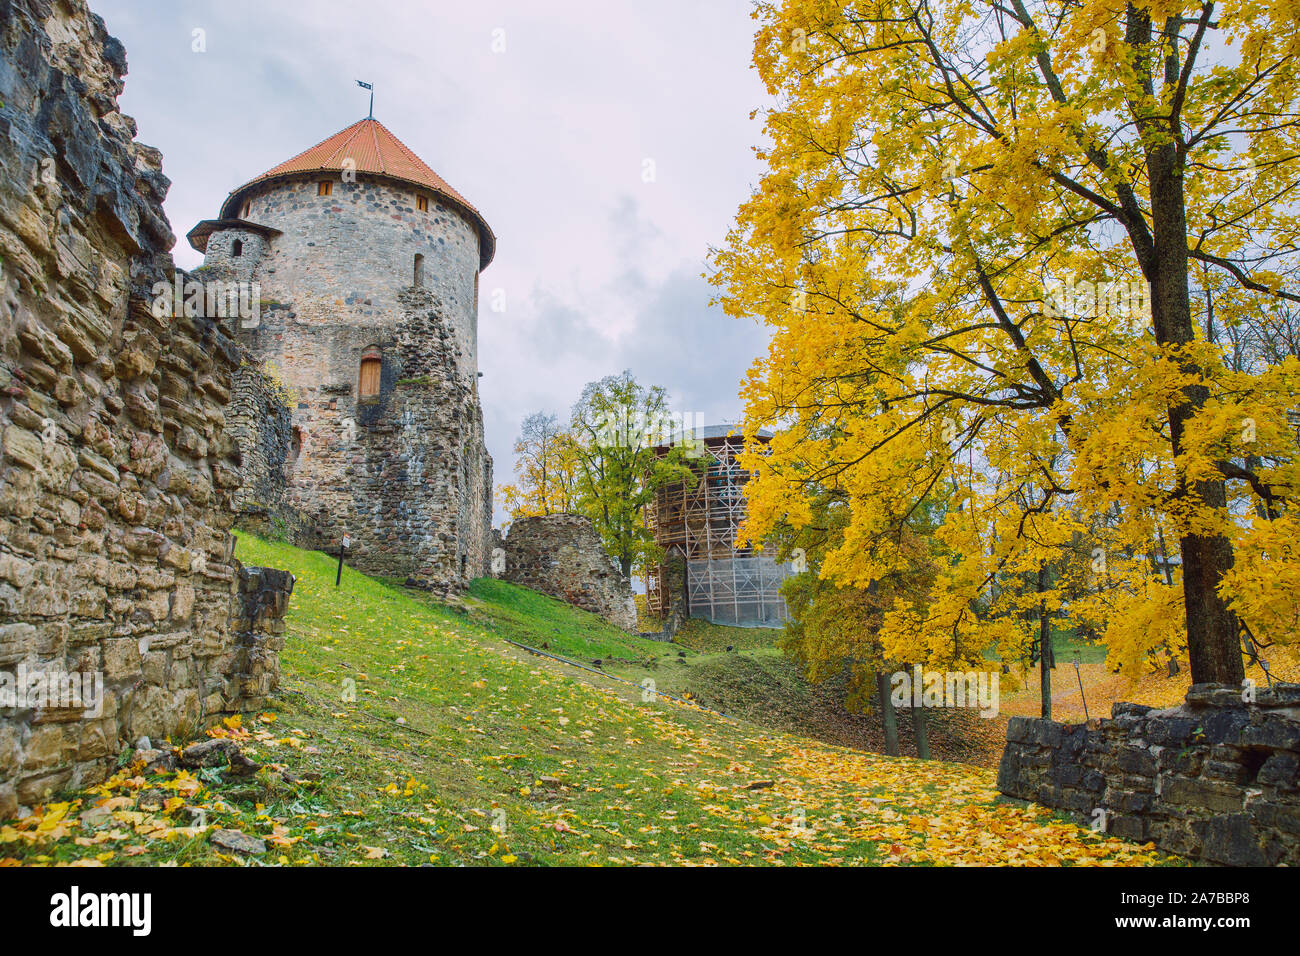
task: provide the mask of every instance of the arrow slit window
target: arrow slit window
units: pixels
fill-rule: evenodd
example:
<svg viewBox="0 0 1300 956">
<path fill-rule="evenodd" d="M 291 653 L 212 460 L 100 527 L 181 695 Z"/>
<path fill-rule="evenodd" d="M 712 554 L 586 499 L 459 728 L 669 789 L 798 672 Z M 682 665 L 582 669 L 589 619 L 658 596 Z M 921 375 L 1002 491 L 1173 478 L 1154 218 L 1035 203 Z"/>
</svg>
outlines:
<svg viewBox="0 0 1300 956">
<path fill-rule="evenodd" d="M 375 398 L 380 394 L 381 372 L 382 364 L 380 351 L 375 346 L 364 351 L 361 358 L 359 395 L 360 399 Z"/>
</svg>

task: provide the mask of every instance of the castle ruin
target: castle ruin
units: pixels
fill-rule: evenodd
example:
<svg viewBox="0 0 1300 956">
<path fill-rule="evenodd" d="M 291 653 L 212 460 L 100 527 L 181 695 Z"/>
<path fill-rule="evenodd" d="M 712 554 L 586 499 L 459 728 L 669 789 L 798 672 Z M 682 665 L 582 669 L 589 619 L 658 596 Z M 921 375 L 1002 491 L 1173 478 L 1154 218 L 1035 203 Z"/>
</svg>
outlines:
<svg viewBox="0 0 1300 956">
<path fill-rule="evenodd" d="M 241 511 L 273 521 L 301 546 L 334 550 L 347 535 L 349 562 L 369 573 L 403 577 L 407 583 L 442 592 L 458 591 L 488 572 L 492 491 L 491 459 L 486 450 L 477 382 L 477 311 L 479 272 L 492 261 L 496 238 L 481 215 L 381 123 L 367 117 L 237 188 L 223 202 L 218 218 L 196 224 L 186 238 L 205 258 L 194 279 L 249 284 L 258 296 L 254 314 L 235 323 L 245 365 L 237 377 L 231 418 L 244 463 Z"/>
</svg>

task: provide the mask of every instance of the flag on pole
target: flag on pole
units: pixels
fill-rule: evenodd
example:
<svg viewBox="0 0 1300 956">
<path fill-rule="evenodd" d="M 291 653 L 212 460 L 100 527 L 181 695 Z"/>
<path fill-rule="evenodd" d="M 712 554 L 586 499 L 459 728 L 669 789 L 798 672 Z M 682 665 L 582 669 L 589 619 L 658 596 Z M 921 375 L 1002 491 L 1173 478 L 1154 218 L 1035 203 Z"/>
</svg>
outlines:
<svg viewBox="0 0 1300 956">
<path fill-rule="evenodd" d="M 368 118 L 373 118 L 373 84 L 358 80 L 357 81 L 358 86 L 370 91 L 370 104 Z"/>
</svg>

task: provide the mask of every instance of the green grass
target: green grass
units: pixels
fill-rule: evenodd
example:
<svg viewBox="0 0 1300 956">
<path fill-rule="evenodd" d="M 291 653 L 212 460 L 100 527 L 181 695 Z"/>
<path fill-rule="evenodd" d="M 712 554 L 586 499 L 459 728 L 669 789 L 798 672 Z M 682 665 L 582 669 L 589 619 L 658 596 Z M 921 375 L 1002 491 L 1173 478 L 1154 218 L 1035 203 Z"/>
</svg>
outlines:
<svg viewBox="0 0 1300 956">
<path fill-rule="evenodd" d="M 1107 649 L 1104 645 L 1089 641 L 1079 635 L 1074 627 L 1060 627 L 1054 624 L 1052 628 L 1052 645 L 1058 669 L 1063 664 L 1071 664 L 1077 653 L 1080 663 L 1092 663 L 1104 661 L 1107 655 Z M 991 650 L 987 655 L 990 660 L 1002 661 L 1001 656 Z M 1009 662 L 1015 667 L 1015 660 Z"/>
<path fill-rule="evenodd" d="M 735 627 L 716 624 L 702 619 L 688 619 L 681 626 L 674 638 L 675 642 L 695 650 L 705 652 L 724 652 L 729 646 L 739 651 L 761 650 L 778 653 L 777 642 L 782 630 L 757 627 L 751 628 Z"/>
<path fill-rule="evenodd" d="M 473 584 L 466 602 L 472 620 L 483 624 L 490 633 L 591 666 L 598 666 L 603 672 L 639 683 L 652 681 L 656 691 L 696 701 L 704 707 L 750 722 L 764 729 L 805 734 L 839 743 L 855 743 L 841 725 L 827 732 L 826 723 L 851 724 L 853 719 L 839 708 L 833 689 L 814 688 L 776 646 L 779 629 L 731 627 L 693 618 L 683 623 L 672 643 L 651 640 L 618 630 L 595 616 L 541 593 L 494 579 L 480 579 Z"/>
<path fill-rule="evenodd" d="M 1107 648 L 1101 644 L 1089 642 L 1077 636 L 1073 629 L 1055 631 L 1053 638 L 1053 650 L 1057 667 L 1064 665 L 1071 665 L 1077 653 L 1080 664 L 1103 662 L 1107 655 Z"/>
<path fill-rule="evenodd" d="M 677 654 L 680 649 L 666 642 L 650 640 L 621 631 L 596 616 L 538 592 L 491 578 L 482 578 L 473 582 L 466 600 L 471 617 L 498 635 L 586 663 L 600 660 L 603 665 L 633 664 L 645 665 Z"/>
<path fill-rule="evenodd" d="M 332 557 L 241 535 L 236 556 L 246 564 L 288 568 L 298 576 L 290 607 L 283 684 L 269 715 L 248 717 L 237 733 L 262 770 L 242 781 L 221 770 L 199 772 L 201 787 L 172 774 L 146 778 L 124 758 L 124 772 L 104 789 L 64 795 L 25 821 L 0 827 L 0 860 L 34 863 L 313 865 L 749 863 L 838 864 L 989 862 L 1014 851 L 1019 859 L 1053 862 L 1081 854 L 1125 862 L 1151 862 L 1154 857 L 1118 840 L 1101 840 L 1042 811 L 1001 805 L 987 770 L 857 753 L 774 732 L 643 694 L 642 689 L 519 651 L 503 638 L 661 675 L 703 673 L 737 654 L 689 651 L 684 664 L 673 647 L 619 632 L 590 615 L 501 582 L 479 581 L 459 609 L 347 569 L 336 589 Z M 273 840 L 262 856 L 243 857 L 217 848 L 209 828 L 180 829 L 194 811 L 202 822 Z M 142 812 L 145 790 L 183 795 L 164 811 Z M 969 826 L 1006 835 L 980 848 L 959 836 Z M 761 666 L 775 659 L 769 646 L 746 651 Z"/>
</svg>

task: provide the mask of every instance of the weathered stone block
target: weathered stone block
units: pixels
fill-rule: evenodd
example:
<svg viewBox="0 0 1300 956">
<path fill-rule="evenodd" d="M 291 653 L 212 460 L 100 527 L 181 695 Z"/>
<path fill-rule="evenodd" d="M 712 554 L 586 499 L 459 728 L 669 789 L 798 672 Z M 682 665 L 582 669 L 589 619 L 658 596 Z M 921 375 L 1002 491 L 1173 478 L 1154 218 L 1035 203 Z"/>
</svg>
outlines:
<svg viewBox="0 0 1300 956">
<path fill-rule="evenodd" d="M 1107 830 L 1110 835 L 1138 842 L 1145 842 L 1149 837 L 1149 823 L 1145 817 L 1139 815 L 1126 813 L 1124 814 L 1112 814 L 1107 822 Z"/>
<path fill-rule="evenodd" d="M 1241 813 L 1214 816 L 1207 819 L 1192 821 L 1191 828 L 1200 840 L 1202 857 L 1211 862 L 1234 866 L 1264 866 L 1270 863 L 1262 845 L 1262 834 L 1253 826 L 1249 816 Z"/>
<path fill-rule="evenodd" d="M 1292 791 L 1300 789 L 1300 755 L 1288 752 L 1273 752 L 1261 765 L 1256 781 L 1261 785 L 1273 786 L 1283 790 Z"/>
</svg>

